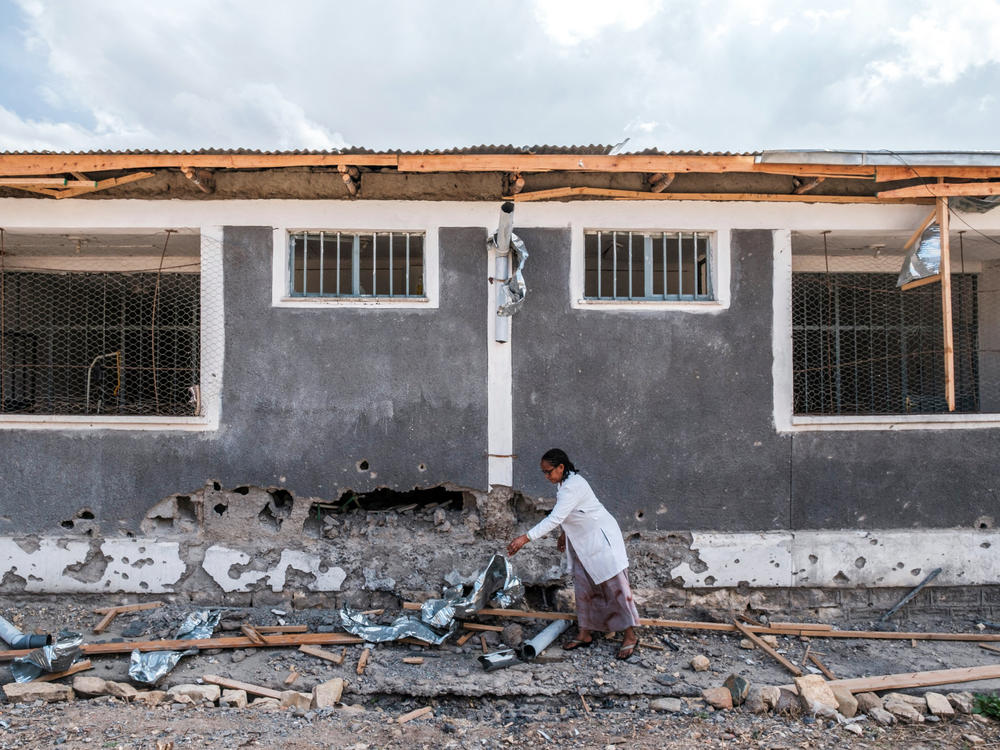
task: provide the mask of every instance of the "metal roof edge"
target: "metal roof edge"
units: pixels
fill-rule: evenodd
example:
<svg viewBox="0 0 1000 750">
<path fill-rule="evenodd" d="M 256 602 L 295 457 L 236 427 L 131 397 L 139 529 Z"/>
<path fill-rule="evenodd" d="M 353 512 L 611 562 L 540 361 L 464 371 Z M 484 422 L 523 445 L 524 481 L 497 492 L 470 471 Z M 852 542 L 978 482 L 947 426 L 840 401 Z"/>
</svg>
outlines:
<svg viewBox="0 0 1000 750">
<path fill-rule="evenodd" d="M 986 151 L 894 151 L 886 149 L 876 151 L 856 150 L 766 150 L 755 156 L 755 164 L 814 164 L 852 166 L 953 166 L 1000 167 L 1000 152 Z"/>
</svg>

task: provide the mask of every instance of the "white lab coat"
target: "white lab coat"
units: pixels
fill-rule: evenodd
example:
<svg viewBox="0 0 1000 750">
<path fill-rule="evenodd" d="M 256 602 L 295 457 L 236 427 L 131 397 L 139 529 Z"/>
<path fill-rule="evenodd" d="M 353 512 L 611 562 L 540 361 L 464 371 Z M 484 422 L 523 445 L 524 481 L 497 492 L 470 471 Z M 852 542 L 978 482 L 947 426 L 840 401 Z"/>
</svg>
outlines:
<svg viewBox="0 0 1000 750">
<path fill-rule="evenodd" d="M 604 508 L 585 479 L 578 473 L 572 473 L 558 485 L 555 506 L 548 516 L 527 532 L 528 539 L 535 541 L 560 525 L 583 567 L 595 583 L 601 583 L 613 577 L 628 567 L 628 560 L 620 527 L 612 515 Z M 572 562 L 567 550 L 568 565 L 572 571 Z"/>
</svg>

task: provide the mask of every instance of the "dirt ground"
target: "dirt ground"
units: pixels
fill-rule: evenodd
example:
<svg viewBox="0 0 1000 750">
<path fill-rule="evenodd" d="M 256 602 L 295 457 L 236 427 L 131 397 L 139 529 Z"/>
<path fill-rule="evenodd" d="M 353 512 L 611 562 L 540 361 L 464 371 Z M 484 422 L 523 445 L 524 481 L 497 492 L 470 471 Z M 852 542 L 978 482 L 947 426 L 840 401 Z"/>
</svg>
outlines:
<svg viewBox="0 0 1000 750">
<path fill-rule="evenodd" d="M 169 748 L 207 747 L 340 748 L 412 747 L 481 748 L 525 746 L 684 748 L 696 745 L 768 748 L 901 747 L 971 747 L 977 739 L 1000 746 L 1000 723 L 968 715 L 944 722 L 883 728 L 868 720 L 860 721 L 861 737 L 828 720 L 769 714 L 757 715 L 743 709 L 715 712 L 700 700 L 701 689 L 720 685 L 731 672 L 742 676 L 753 685 L 788 685 L 792 677 L 765 653 L 740 647 L 740 639 L 727 634 L 646 628 L 640 633 L 644 644 L 628 663 L 615 660 L 616 642 L 602 639 L 589 648 L 564 653 L 556 644 L 535 662 L 487 673 L 476 658 L 483 650 L 478 635 L 461 647 L 452 643 L 436 648 L 390 644 L 375 646 L 363 675 L 355 673 L 362 646 L 350 646 L 340 667 L 290 648 L 207 650 L 182 660 L 156 688 L 196 682 L 203 674 L 214 674 L 278 690 L 308 691 L 316 684 L 338 676 L 348 681 L 341 708 L 271 711 L 170 704 L 148 707 L 107 697 L 65 703 L 0 705 L 0 748 Z M 839 678 L 994 664 L 1000 655 L 968 642 L 877 640 L 779 637 L 779 650 L 794 663 L 802 661 L 807 646 Z M 49 597 L 8 601 L 1 613 L 24 630 L 77 630 L 87 642 L 169 638 L 192 606 L 178 603 L 119 616 L 105 634 L 91 633 L 100 618 L 92 609 L 122 602 Z M 341 631 L 337 611 L 226 608 L 217 635 L 231 635 L 242 625 L 306 624 L 313 631 Z M 976 622 L 906 617 L 905 612 L 892 628 L 917 631 L 976 632 Z M 91 657 L 95 669 L 82 673 L 127 683 L 128 654 Z M 936 692 L 998 690 L 1000 683 L 983 682 L 933 688 Z M 661 714 L 650 703 L 663 697 L 682 698 L 681 711 Z M 394 720 L 407 711 L 429 705 L 434 713 L 401 725 Z M 711 660 L 708 671 L 694 672 L 688 663 L 699 653 Z M 529 636 L 544 627 L 544 622 L 519 621 Z M 500 648 L 498 633 L 485 634 L 487 649 Z M 403 657 L 423 655 L 423 665 L 404 664 Z M 0 682 L 11 682 L 8 664 L 2 664 Z M 480 621 L 503 625 L 512 620 L 484 618 Z M 292 671 L 299 675 L 289 687 L 285 682 Z"/>
</svg>

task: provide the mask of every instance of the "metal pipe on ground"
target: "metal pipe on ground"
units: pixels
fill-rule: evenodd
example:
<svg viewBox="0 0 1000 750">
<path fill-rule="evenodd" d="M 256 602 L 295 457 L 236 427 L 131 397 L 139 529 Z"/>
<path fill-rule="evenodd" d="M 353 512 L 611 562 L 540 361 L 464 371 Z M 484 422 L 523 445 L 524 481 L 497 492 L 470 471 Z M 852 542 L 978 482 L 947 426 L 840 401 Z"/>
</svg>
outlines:
<svg viewBox="0 0 1000 750">
<path fill-rule="evenodd" d="M 28 634 L 23 633 L 16 627 L 0 615 L 0 639 L 5 640 L 13 649 L 36 648 L 51 644 L 52 640 L 51 635 Z"/>
<path fill-rule="evenodd" d="M 558 620 L 553 622 L 531 639 L 522 644 L 518 651 L 518 655 L 522 660 L 529 661 L 533 660 L 543 651 L 560 635 L 568 628 L 571 623 L 569 620 Z"/>
</svg>

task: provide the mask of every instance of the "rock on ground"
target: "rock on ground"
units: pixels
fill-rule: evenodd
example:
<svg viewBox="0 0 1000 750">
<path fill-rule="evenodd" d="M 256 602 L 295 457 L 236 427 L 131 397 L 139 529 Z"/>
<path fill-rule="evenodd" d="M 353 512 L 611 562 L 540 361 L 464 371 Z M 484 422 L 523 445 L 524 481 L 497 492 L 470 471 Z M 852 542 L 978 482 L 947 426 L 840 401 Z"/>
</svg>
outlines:
<svg viewBox="0 0 1000 750">
<path fill-rule="evenodd" d="M 795 677 L 794 682 L 799 694 L 799 698 L 803 708 L 812 713 L 816 713 L 817 705 L 836 711 L 838 707 L 837 699 L 823 677 L 816 675 L 806 675 L 799 677 Z"/>
<path fill-rule="evenodd" d="M 32 703 L 38 699 L 45 702 L 68 701 L 74 700 L 74 691 L 70 686 L 45 682 L 41 683 L 25 682 L 27 683 L 12 683 L 4 685 L 3 689 L 9 701 L 13 703 Z"/>
</svg>

